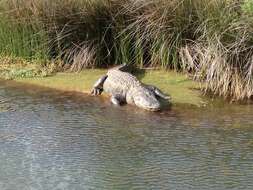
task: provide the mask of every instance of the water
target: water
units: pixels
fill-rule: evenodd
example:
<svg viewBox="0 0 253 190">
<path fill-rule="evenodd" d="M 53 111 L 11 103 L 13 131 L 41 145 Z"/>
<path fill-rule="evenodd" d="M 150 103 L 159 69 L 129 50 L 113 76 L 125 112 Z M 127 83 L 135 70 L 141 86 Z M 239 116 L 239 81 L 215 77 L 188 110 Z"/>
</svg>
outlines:
<svg viewBox="0 0 253 190">
<path fill-rule="evenodd" d="M 208 189 L 215 190 L 232 189 L 253 190 L 253 105 L 221 106 L 214 106 L 199 109 L 189 108 L 175 108 L 159 113 L 150 113 L 130 106 L 126 106 L 118 108 L 111 105 L 108 100 L 99 98 L 87 97 L 77 94 L 57 92 L 45 89 L 29 88 L 7 82 L 0 82 L 0 190 L 76 190 L 103 189 L 107 190 L 116 189 L 156 189 L 203 190 Z"/>
</svg>

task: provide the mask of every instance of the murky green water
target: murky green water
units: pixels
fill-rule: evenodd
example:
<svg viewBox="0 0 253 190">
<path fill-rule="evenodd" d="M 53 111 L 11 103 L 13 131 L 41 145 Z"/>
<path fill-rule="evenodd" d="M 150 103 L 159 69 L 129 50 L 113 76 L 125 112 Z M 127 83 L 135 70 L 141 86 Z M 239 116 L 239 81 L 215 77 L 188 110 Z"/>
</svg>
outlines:
<svg viewBox="0 0 253 190">
<path fill-rule="evenodd" d="M 212 190 L 234 189 L 253 190 L 253 106 L 215 106 L 210 108 L 196 109 L 189 108 L 181 109 L 173 108 L 169 111 L 158 113 L 150 113 L 128 106 L 117 108 L 113 106 L 106 100 L 67 93 L 55 92 L 43 89 L 27 88 L 0 81 L 0 190 L 76 190 L 103 189 L 107 190 L 116 189 L 145 189 L 186 190 L 190 189 L 199 190 L 211 189 Z"/>
</svg>

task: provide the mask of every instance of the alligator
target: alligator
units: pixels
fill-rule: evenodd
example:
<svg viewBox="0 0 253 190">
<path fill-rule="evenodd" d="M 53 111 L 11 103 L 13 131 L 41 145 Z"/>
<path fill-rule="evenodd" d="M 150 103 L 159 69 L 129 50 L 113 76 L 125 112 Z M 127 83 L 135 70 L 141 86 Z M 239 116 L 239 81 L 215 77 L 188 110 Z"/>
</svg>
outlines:
<svg viewBox="0 0 253 190">
<path fill-rule="evenodd" d="M 127 104 L 135 105 L 140 108 L 151 111 L 157 111 L 161 109 L 161 102 L 158 100 L 161 99 L 169 100 L 170 96 L 165 95 L 163 92 L 156 87 L 152 85 L 148 85 L 143 83 L 139 81 L 136 77 L 129 73 L 124 71 L 127 66 L 128 65 L 124 64 L 117 67 L 108 70 L 107 74 L 103 76 L 98 80 L 97 80 L 92 89 L 91 93 L 93 96 L 100 95 L 104 91 L 111 95 L 111 101 L 114 105 L 118 105 Z"/>
</svg>

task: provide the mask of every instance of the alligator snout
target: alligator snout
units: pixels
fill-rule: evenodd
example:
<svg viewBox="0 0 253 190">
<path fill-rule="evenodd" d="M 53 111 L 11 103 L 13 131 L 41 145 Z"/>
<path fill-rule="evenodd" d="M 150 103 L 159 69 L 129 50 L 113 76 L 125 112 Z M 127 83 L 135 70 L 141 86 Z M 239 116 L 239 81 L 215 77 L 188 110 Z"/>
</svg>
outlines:
<svg viewBox="0 0 253 190">
<path fill-rule="evenodd" d="M 159 111 L 161 109 L 161 105 L 159 101 L 157 100 L 155 96 L 151 95 L 153 96 L 146 96 L 142 94 L 142 95 L 134 97 L 134 99 L 135 105 L 146 110 L 153 111 Z"/>
</svg>

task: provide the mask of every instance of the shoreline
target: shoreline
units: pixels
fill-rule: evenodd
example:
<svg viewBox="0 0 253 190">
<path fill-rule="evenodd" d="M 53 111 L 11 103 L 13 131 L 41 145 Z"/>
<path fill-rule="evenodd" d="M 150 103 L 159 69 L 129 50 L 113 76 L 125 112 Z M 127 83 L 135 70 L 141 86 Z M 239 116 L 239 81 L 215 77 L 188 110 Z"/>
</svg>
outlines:
<svg viewBox="0 0 253 190">
<path fill-rule="evenodd" d="M 207 102 L 199 89 L 199 83 L 195 82 L 190 79 L 186 75 L 172 71 L 152 70 L 143 70 L 143 72 L 135 74 L 137 78 L 144 83 L 154 85 L 161 89 L 164 93 L 169 94 L 172 98 L 171 103 L 175 105 L 180 104 L 180 105 L 184 104 L 185 105 L 201 107 L 206 106 Z M 82 93 L 88 95 L 93 85 L 98 78 L 107 72 L 107 69 L 86 69 L 79 73 L 75 73 L 59 72 L 53 75 L 45 77 L 40 77 L 24 78 L 20 77 L 14 78 L 11 81 L 26 85 L 31 85 L 31 86 L 48 88 L 61 91 Z M 107 95 L 103 92 L 102 97 L 107 97 Z M 2 78 L 3 81 L 7 79 Z"/>
</svg>

